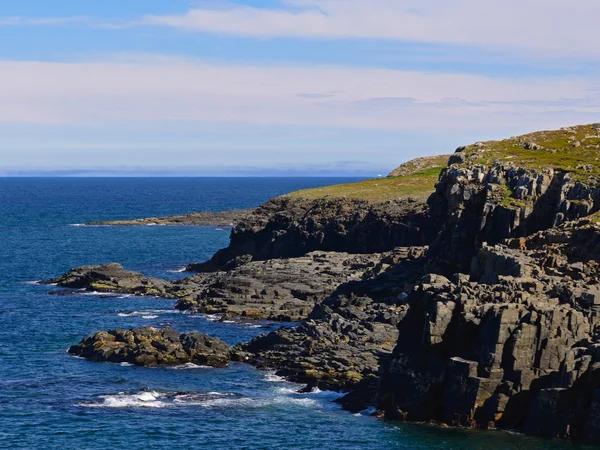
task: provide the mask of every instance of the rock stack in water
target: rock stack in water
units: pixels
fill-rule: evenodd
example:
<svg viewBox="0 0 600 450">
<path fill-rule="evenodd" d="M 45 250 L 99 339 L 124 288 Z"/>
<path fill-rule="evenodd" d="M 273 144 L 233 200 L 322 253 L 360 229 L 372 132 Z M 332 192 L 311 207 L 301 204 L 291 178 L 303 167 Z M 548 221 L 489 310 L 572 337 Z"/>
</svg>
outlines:
<svg viewBox="0 0 600 450">
<path fill-rule="evenodd" d="M 181 333 L 170 328 L 158 329 L 150 327 L 127 330 L 119 329 L 99 332 L 82 340 L 79 344 L 73 346 L 69 349 L 69 353 L 95 361 L 118 363 L 124 362 L 147 367 L 178 365 L 188 363 L 217 367 L 225 367 L 229 365 L 229 346 L 218 338 L 209 336 L 198 332 Z"/>
</svg>

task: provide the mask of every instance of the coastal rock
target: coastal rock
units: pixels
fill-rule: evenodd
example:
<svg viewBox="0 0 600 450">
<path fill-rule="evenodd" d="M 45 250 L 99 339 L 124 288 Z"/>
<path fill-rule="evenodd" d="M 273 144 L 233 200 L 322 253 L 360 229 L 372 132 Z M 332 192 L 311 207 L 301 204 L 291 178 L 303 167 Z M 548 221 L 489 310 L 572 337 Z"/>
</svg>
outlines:
<svg viewBox="0 0 600 450">
<path fill-rule="evenodd" d="M 79 344 L 72 346 L 69 350 L 70 354 L 101 362 L 122 363 L 124 362 L 147 367 L 178 365 L 188 363 L 217 367 L 225 367 L 229 365 L 229 346 L 218 338 L 209 336 L 198 332 L 180 333 L 170 328 L 158 329 L 150 327 L 127 330 L 119 329 L 99 332 L 82 340 Z"/>
<path fill-rule="evenodd" d="M 173 283 L 169 291 L 179 299 L 176 308 L 197 313 L 221 314 L 230 317 L 237 317 L 283 321 L 296 321 L 306 318 L 316 304 L 322 301 L 342 283 L 362 278 L 363 274 L 377 265 L 386 254 L 356 255 L 331 252 L 313 252 L 301 257 L 248 262 L 230 270 L 198 274 Z"/>
<path fill-rule="evenodd" d="M 381 203 L 349 198 L 333 198 L 309 199 L 284 196 L 272 200 L 262 205 L 238 224 L 232 231 L 230 245 L 216 253 L 209 262 L 189 265 L 188 271 L 207 272 L 226 269 L 231 261 L 243 255 L 251 255 L 254 261 L 298 257 L 314 251 L 333 251 L 360 254 L 385 252 L 397 247 L 426 245 L 432 238 L 431 221 L 424 201 L 401 199 Z"/>
<path fill-rule="evenodd" d="M 174 226 L 233 226 L 253 211 L 250 209 L 244 210 L 231 210 L 219 212 L 195 212 L 183 215 L 178 215 L 127 220 L 103 221 L 89 222 L 84 225 L 99 226 L 149 226 L 153 225 Z"/>
<path fill-rule="evenodd" d="M 302 322 L 300 326 L 292 328 L 284 328 L 256 338 L 249 343 L 236 346 L 232 351 L 233 358 L 251 363 L 261 368 L 276 369 L 278 374 L 294 381 L 333 390 L 350 390 L 377 375 L 380 366 L 390 355 L 398 335 L 397 326 L 407 311 L 406 300 L 413 285 L 423 275 L 425 247 L 399 248 L 385 257 L 359 280 L 350 281 L 339 286 L 331 295 L 313 309 L 308 319 Z"/>
<path fill-rule="evenodd" d="M 392 356 L 383 367 L 377 404 L 391 418 L 419 421 L 434 420 L 457 426 L 516 429 L 530 434 L 586 440 L 596 439 L 600 436 L 593 422 L 599 409 L 594 394 L 600 388 L 599 315 L 600 298 L 598 260 L 600 256 L 600 228 L 591 219 L 584 219 L 492 247 L 484 247 L 474 259 L 470 276 L 454 275 L 453 280 L 437 281 L 437 276 L 428 275 L 407 300 L 408 310 L 400 322 L 398 340 Z"/>
<path fill-rule="evenodd" d="M 96 266 L 87 266 L 71 269 L 65 274 L 53 279 L 43 281 L 44 284 L 54 284 L 60 287 L 76 289 L 84 289 L 89 291 L 106 292 L 114 292 L 139 295 L 148 295 L 164 297 L 169 297 L 167 290 L 170 282 L 156 278 L 147 277 L 139 273 L 133 271 L 125 270 L 121 264 L 115 263 Z"/>
<path fill-rule="evenodd" d="M 485 243 L 493 245 L 506 239 L 524 237 L 541 230 L 546 230 L 566 222 L 587 216 L 600 209 L 600 180 L 597 169 L 588 164 L 589 170 L 582 165 L 569 167 L 572 173 L 563 167 L 564 158 L 573 158 L 570 148 L 562 148 L 550 158 L 546 149 L 548 145 L 554 146 L 570 137 L 571 130 L 561 130 L 553 132 L 539 133 L 499 142 L 482 143 L 462 148 L 459 152 L 461 159 L 451 159 L 451 165 L 442 172 L 434 194 L 428 199 L 429 211 L 439 230 L 437 238 L 431 245 L 432 251 L 431 256 L 441 258 L 456 269 L 467 272 L 472 256 Z M 583 126 L 576 129 L 585 144 L 577 156 L 583 161 L 594 160 L 598 153 L 597 142 L 600 137 L 591 126 Z M 521 144 L 531 152 L 519 160 L 510 149 Z M 537 158 L 548 162 L 540 167 Z M 531 144 L 533 139 L 546 144 Z"/>
<path fill-rule="evenodd" d="M 417 158 L 409 161 L 401 165 L 392 171 L 388 176 L 391 177 L 399 177 L 410 175 L 424 170 L 441 167 L 448 165 L 449 159 L 454 156 L 461 153 L 457 153 L 454 155 L 450 155 L 450 154 L 433 156 Z"/>
<path fill-rule="evenodd" d="M 60 287 L 82 289 L 93 292 L 107 292 L 140 295 L 149 295 L 172 299 L 177 299 L 176 308 L 183 311 L 188 310 L 195 313 L 218 314 L 226 318 L 257 319 L 279 321 L 297 321 L 307 318 L 314 306 L 332 293 L 340 284 L 360 279 L 383 261 L 393 259 L 396 252 L 379 253 L 364 255 L 333 252 L 313 252 L 301 257 L 260 261 L 246 260 L 230 270 L 196 274 L 180 280 L 172 281 L 146 277 L 136 272 L 128 271 L 118 264 L 110 264 L 102 266 L 89 266 L 73 269 L 61 276 L 45 283 L 55 283 Z"/>
</svg>

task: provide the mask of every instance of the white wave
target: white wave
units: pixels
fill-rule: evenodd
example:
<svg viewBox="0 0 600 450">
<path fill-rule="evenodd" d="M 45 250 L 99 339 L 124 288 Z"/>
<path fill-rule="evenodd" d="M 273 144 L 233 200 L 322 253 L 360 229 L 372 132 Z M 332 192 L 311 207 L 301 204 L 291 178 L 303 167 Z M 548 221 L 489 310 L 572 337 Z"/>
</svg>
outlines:
<svg viewBox="0 0 600 450">
<path fill-rule="evenodd" d="M 179 370 L 201 369 L 210 369 L 213 367 L 199 365 L 192 363 L 184 363 L 186 364 L 178 365 L 170 367 L 170 369 Z"/>
<path fill-rule="evenodd" d="M 174 273 L 184 273 L 186 271 L 186 267 L 184 267 L 180 268 L 171 270 L 167 270 L 167 272 Z"/>
<path fill-rule="evenodd" d="M 290 394 L 296 394 L 297 392 L 297 390 L 290 388 L 279 388 L 275 391 L 279 394 L 285 395 Z"/>
<path fill-rule="evenodd" d="M 137 310 L 130 312 L 119 312 L 118 315 L 120 317 L 141 317 L 144 319 L 153 319 L 157 318 L 161 315 L 168 314 L 180 314 L 180 312 L 176 310 L 172 309 L 167 310 L 165 309 L 152 309 L 148 310 L 143 310 L 137 311 Z"/>
<path fill-rule="evenodd" d="M 22 283 L 24 284 L 33 285 L 37 285 L 41 284 L 41 281 L 43 280 L 36 280 L 34 281 L 26 281 Z"/>
<path fill-rule="evenodd" d="M 120 366 L 125 367 L 129 367 L 134 365 L 131 363 L 126 362 L 122 362 L 121 361 Z"/>
<path fill-rule="evenodd" d="M 197 317 L 201 317 L 207 320 L 208 321 L 214 322 L 219 321 L 222 319 L 222 315 L 216 314 L 203 314 L 205 315 L 200 315 Z"/>
<path fill-rule="evenodd" d="M 253 324 L 246 324 L 245 323 L 246 327 L 251 328 L 263 328 L 263 325 Z"/>
<path fill-rule="evenodd" d="M 73 224 L 69 224 L 69 226 L 74 227 L 79 227 L 86 226 L 86 224 L 80 223 L 77 223 Z"/>
<path fill-rule="evenodd" d="M 96 403 L 82 403 L 77 406 L 80 406 L 95 408 L 160 408 L 168 406 L 168 403 L 160 400 L 162 396 L 160 393 L 153 391 L 143 391 L 135 394 L 126 394 L 122 392 L 116 395 L 104 395 L 99 397 L 102 402 Z"/>
<path fill-rule="evenodd" d="M 117 298 L 120 294 L 113 293 L 109 292 L 93 291 L 83 291 L 76 294 L 78 295 L 89 296 L 104 297 Z"/>
<path fill-rule="evenodd" d="M 378 410 L 374 407 L 369 407 L 353 415 L 358 416 L 364 415 L 366 416 L 370 416 L 376 412 Z"/>
<path fill-rule="evenodd" d="M 286 382 L 285 378 L 277 375 L 273 372 L 266 372 L 265 375 L 265 380 L 269 382 Z"/>
<path fill-rule="evenodd" d="M 216 392 L 200 393 L 162 393 L 155 391 L 141 391 L 134 394 L 128 394 L 121 392 L 115 395 L 102 395 L 97 398 L 100 401 L 79 403 L 75 406 L 94 408 L 157 408 L 195 406 L 209 407 L 220 406 L 234 406 L 248 404 L 252 404 L 252 399 L 235 395 L 237 394 Z"/>
<path fill-rule="evenodd" d="M 222 323 L 231 324 L 237 323 L 235 321 L 231 320 L 225 320 L 223 321 L 222 322 Z"/>
</svg>

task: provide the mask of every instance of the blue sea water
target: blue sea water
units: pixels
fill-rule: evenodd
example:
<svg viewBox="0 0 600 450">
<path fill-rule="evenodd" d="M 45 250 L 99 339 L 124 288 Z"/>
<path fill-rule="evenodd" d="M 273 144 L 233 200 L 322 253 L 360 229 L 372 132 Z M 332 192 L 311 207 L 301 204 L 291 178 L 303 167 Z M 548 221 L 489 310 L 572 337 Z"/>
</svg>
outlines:
<svg viewBox="0 0 600 450">
<path fill-rule="evenodd" d="M 83 337 L 102 329 L 169 325 L 182 331 L 195 330 L 219 336 L 232 345 L 281 326 L 273 323 L 243 324 L 221 323 L 208 316 L 195 316 L 174 312 L 171 300 L 82 294 L 70 296 L 48 295 L 53 288 L 31 282 L 56 276 L 74 266 L 115 262 L 150 275 L 171 278 L 183 276 L 176 271 L 191 262 L 205 260 L 228 242 L 228 231 L 212 227 L 97 227 L 75 226 L 88 221 L 136 218 L 208 210 L 215 211 L 256 206 L 271 197 L 302 188 L 331 184 L 349 180 L 317 178 L 275 179 L 190 179 L 32 179 L 0 179 L 0 448 L 55 449 L 187 449 L 191 448 L 330 449 L 514 449 L 575 448 L 567 443 L 530 438 L 507 433 L 441 429 L 433 426 L 390 424 L 363 414 L 354 415 L 343 411 L 332 401 L 338 394 L 326 392 L 297 394 L 297 386 L 239 363 L 225 370 L 185 366 L 177 368 L 140 368 L 124 365 L 95 363 L 69 356 L 65 350 Z"/>
</svg>

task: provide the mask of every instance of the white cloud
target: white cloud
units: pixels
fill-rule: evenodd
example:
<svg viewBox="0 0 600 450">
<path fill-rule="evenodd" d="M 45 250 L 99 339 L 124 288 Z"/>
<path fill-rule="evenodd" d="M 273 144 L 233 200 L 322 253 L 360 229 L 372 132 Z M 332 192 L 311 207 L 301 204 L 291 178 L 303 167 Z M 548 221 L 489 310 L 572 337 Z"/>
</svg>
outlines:
<svg viewBox="0 0 600 450">
<path fill-rule="evenodd" d="M 580 122 L 596 121 L 600 114 L 600 82 L 596 79 L 574 78 L 553 79 L 543 78 L 509 79 L 470 75 L 336 67 L 221 65 L 170 58 L 131 57 L 101 62 L 81 62 L 69 63 L 0 61 L 0 122 L 19 122 L 53 124 L 96 124 L 154 122 L 158 128 L 161 122 L 276 124 L 299 125 L 313 127 L 342 127 L 435 130 L 472 129 L 501 130 L 557 126 Z"/>
<path fill-rule="evenodd" d="M 279 8 L 258 8 L 232 3 L 220 3 L 218 9 L 209 5 L 193 9 L 184 14 L 174 15 L 147 15 L 138 23 L 147 25 L 166 26 L 184 30 L 261 37 L 354 38 L 362 39 L 369 38 L 467 45 L 508 50 L 550 56 L 600 56 L 600 28 L 596 25 L 600 12 L 600 3 L 596 0 L 579 0 L 572 2 L 561 0 L 427 0 L 282 0 Z"/>
</svg>

